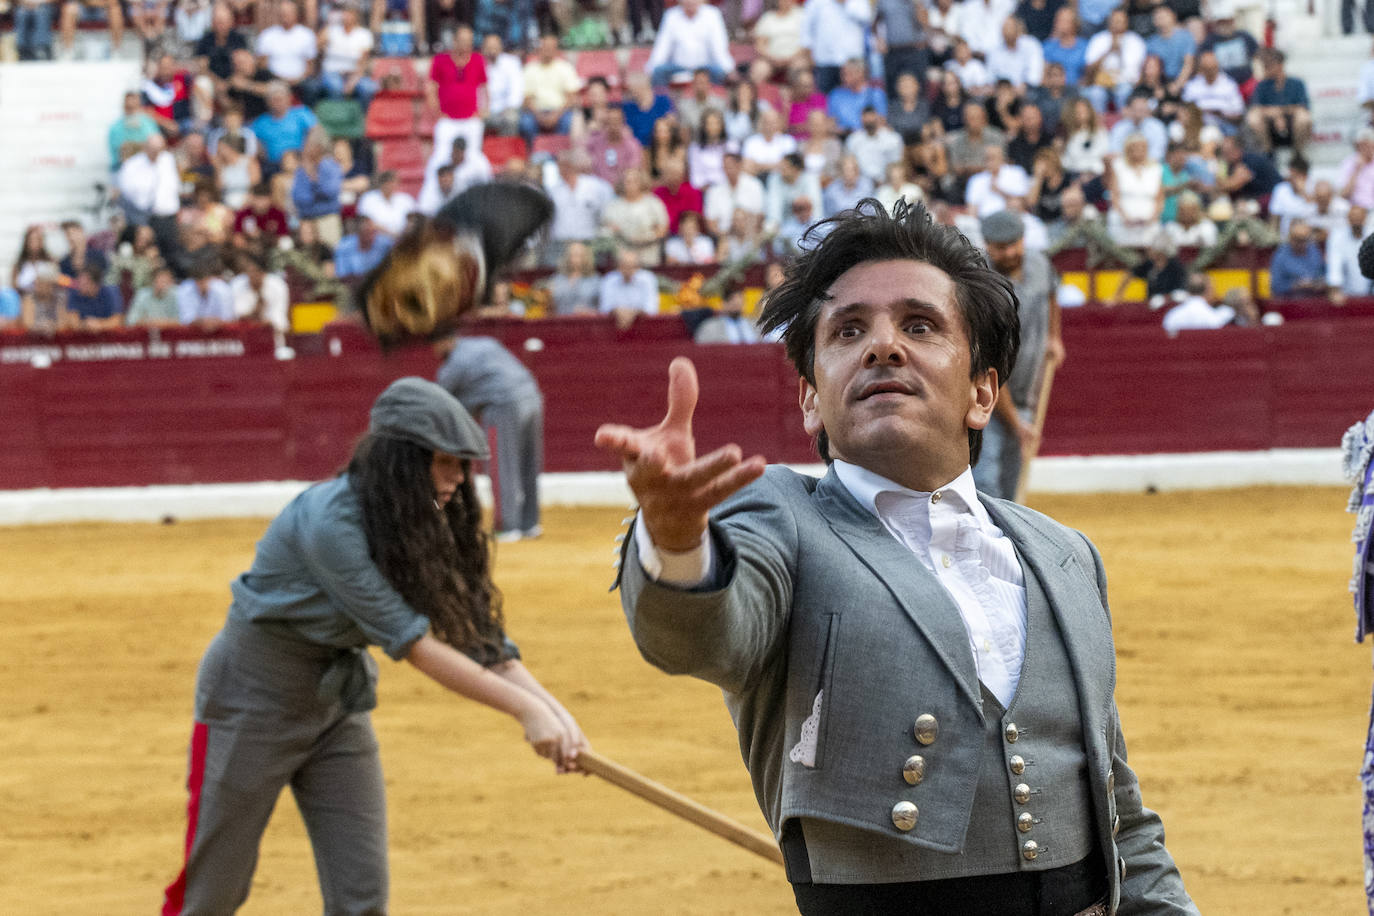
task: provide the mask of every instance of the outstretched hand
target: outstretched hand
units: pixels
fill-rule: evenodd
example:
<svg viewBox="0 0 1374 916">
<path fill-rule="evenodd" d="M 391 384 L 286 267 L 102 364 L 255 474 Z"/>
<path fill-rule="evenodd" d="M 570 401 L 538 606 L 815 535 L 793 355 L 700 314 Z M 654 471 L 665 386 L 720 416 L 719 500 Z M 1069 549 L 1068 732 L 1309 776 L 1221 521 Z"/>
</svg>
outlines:
<svg viewBox="0 0 1374 916">
<path fill-rule="evenodd" d="M 686 551 L 698 546 L 707 527 L 709 510 L 762 474 L 766 463 L 761 455 L 744 459 L 740 448 L 733 443 L 697 458 L 692 431 L 692 420 L 699 393 L 696 371 L 690 359 L 678 356 L 669 366 L 668 412 L 661 423 L 645 430 L 607 423 L 596 431 L 595 445 L 621 457 L 629 486 L 639 502 L 643 521 L 655 546 L 670 551 Z"/>
</svg>

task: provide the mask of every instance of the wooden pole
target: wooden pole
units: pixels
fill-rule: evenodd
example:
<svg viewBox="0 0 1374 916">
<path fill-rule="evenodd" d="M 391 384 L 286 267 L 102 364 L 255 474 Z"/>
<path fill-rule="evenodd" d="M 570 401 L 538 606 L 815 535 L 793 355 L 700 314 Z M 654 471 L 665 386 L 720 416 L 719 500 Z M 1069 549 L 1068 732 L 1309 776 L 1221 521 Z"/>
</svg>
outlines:
<svg viewBox="0 0 1374 916">
<path fill-rule="evenodd" d="M 577 762 L 582 769 L 642 798 L 684 819 L 779 865 L 783 864 L 782 854 L 773 837 L 751 829 L 671 789 L 590 750 L 579 751 Z"/>
<path fill-rule="evenodd" d="M 1018 479 L 1014 501 L 1023 505 L 1025 497 L 1031 464 L 1038 453 L 1043 433 L 1056 367 L 1054 362 L 1047 360 L 1036 405 L 1034 428 L 1036 435 L 1034 448 L 1024 454 Z"/>
</svg>

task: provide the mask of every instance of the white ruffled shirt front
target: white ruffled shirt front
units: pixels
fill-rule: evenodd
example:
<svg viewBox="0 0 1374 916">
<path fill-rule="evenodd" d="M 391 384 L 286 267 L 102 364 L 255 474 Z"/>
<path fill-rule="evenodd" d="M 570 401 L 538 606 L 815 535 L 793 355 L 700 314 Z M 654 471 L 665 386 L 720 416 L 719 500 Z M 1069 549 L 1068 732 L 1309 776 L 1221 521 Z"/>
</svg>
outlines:
<svg viewBox="0 0 1374 916">
<path fill-rule="evenodd" d="M 951 596 L 964 622 L 979 678 L 1004 707 L 1010 706 L 1017 687 L 1025 655 L 1027 603 L 1024 574 L 1012 543 L 991 520 L 978 497 L 970 468 L 946 485 L 928 494 L 911 490 L 855 465 L 835 460 L 836 475 L 857 502 L 868 511 L 932 573 Z M 657 550 L 644 525 L 636 525 L 635 536 L 641 565 L 652 579 L 677 587 L 693 587 L 708 579 L 714 567 L 714 551 L 708 535 L 697 548 L 682 553 Z"/>
</svg>

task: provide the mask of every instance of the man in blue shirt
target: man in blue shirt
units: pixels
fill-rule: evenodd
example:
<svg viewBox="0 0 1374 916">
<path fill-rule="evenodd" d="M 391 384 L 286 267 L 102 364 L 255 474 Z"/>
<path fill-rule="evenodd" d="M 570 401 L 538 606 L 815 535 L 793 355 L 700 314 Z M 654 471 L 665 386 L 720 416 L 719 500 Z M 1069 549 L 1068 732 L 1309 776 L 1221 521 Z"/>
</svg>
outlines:
<svg viewBox="0 0 1374 916">
<path fill-rule="evenodd" d="M 657 120 L 673 110 L 673 104 L 668 96 L 654 92 L 652 84 L 647 74 L 636 72 L 628 75 L 626 81 L 627 96 L 621 104 L 627 126 L 641 145 L 648 149 L 651 143 L 653 126 Z M 709 68 L 700 68 L 695 72 L 710 74 Z"/>
<path fill-rule="evenodd" d="M 1182 92 L 1183 86 L 1192 75 L 1197 42 L 1190 33 L 1179 25 L 1177 16 L 1173 9 L 1166 5 L 1160 5 L 1152 12 L 1156 33 L 1145 40 L 1147 53 L 1158 56 L 1163 64 L 1164 75 L 1174 93 Z"/>
<path fill-rule="evenodd" d="M 861 128 L 864 109 L 871 108 L 885 118 L 887 113 L 887 98 L 882 89 L 868 84 L 866 67 L 862 59 L 851 59 L 841 67 L 841 85 L 830 91 L 827 97 L 827 111 L 835 121 L 837 129 L 845 134 Z"/>
<path fill-rule="evenodd" d="M 394 243 L 391 237 L 379 232 L 373 220 L 365 216 L 358 216 L 355 231 L 341 240 L 334 253 L 335 275 L 340 281 L 360 278 L 379 264 Z"/>
<path fill-rule="evenodd" d="M 1287 76 L 1285 69 L 1285 54 L 1276 48 L 1265 48 L 1259 55 L 1266 77 L 1259 82 L 1252 97 L 1245 118 L 1247 125 L 1266 153 L 1277 145 L 1291 145 L 1295 153 L 1302 154 L 1311 138 L 1312 122 L 1309 97 L 1303 80 Z"/>
<path fill-rule="evenodd" d="M 285 82 L 273 82 L 268 91 L 267 100 L 268 110 L 253 121 L 250 127 L 260 142 L 270 167 L 273 171 L 279 166 L 283 155 L 289 151 L 299 151 L 303 148 L 306 136 L 311 128 L 318 123 L 313 113 L 302 105 L 292 105 L 291 91 Z"/>
<path fill-rule="evenodd" d="M 232 293 L 228 284 L 215 274 L 215 265 L 206 260 L 192 265 L 189 277 L 177 287 L 177 304 L 180 322 L 184 325 L 198 325 L 211 331 L 220 324 L 233 321 L 235 317 Z"/>
<path fill-rule="evenodd" d="M 67 306 L 69 314 L 74 318 L 76 326 L 84 330 L 98 331 L 120 327 L 123 323 L 124 304 L 119 289 L 103 283 L 105 268 L 99 263 L 87 263 L 77 274 L 73 287 L 68 291 Z"/>
<path fill-rule="evenodd" d="M 1303 220 L 1295 219 L 1291 223 L 1287 240 L 1275 250 L 1270 267 L 1270 278 L 1271 292 L 1274 297 L 1298 297 L 1323 296 L 1327 293 L 1325 260 L 1321 248 L 1312 241 L 1310 227 Z"/>
</svg>

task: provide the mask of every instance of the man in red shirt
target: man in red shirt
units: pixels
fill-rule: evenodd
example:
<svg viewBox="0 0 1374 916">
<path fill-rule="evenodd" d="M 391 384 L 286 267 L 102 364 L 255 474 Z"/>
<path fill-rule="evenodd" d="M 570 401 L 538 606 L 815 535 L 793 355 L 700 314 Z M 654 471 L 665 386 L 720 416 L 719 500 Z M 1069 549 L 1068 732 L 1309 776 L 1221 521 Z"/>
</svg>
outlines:
<svg viewBox="0 0 1374 916">
<path fill-rule="evenodd" d="M 663 168 L 663 183 L 653 189 L 653 193 L 663 202 L 669 217 L 669 232 L 676 235 L 679 230 L 679 221 L 682 213 L 689 211 L 694 212 L 701 216 L 703 211 L 703 193 L 685 180 L 685 166 L 680 159 L 674 158 L 666 161 Z"/>
<path fill-rule="evenodd" d="M 264 182 L 252 188 L 247 206 L 235 214 L 233 229 L 233 245 L 239 249 L 251 249 L 266 252 L 275 247 L 280 239 L 289 234 L 289 223 L 284 211 L 272 205 L 270 184 Z"/>
<path fill-rule="evenodd" d="M 462 26 L 455 33 L 451 50 L 433 58 L 425 91 L 427 108 L 437 116 L 433 140 L 434 144 L 427 175 L 448 161 L 454 138 L 465 137 L 468 150 L 481 151 L 484 132 L 484 123 L 488 113 L 487 76 L 483 55 L 474 53 L 474 33 L 470 27 Z"/>
</svg>

